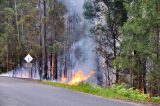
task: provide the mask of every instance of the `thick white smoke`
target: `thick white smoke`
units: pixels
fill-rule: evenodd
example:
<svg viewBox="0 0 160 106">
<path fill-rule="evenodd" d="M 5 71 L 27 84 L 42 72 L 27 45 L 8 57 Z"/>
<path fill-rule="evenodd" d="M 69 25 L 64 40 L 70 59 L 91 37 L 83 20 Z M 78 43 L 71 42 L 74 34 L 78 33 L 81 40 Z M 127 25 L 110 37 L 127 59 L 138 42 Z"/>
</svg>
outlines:
<svg viewBox="0 0 160 106">
<path fill-rule="evenodd" d="M 66 8 L 67 6 L 68 11 L 75 13 L 75 12 L 81 14 L 82 16 L 83 12 L 83 7 L 85 0 L 58 0 L 61 1 L 65 4 Z"/>
<path fill-rule="evenodd" d="M 91 24 L 85 19 L 83 15 L 84 11 L 83 7 L 85 2 L 85 0 L 59 0 L 62 1 L 64 3 L 68 10 L 67 15 L 72 15 L 77 14 L 79 16 L 80 20 L 80 22 L 76 25 L 77 27 L 77 29 L 81 30 L 81 33 L 78 33 L 78 30 L 76 34 L 73 36 L 76 38 L 78 38 L 78 40 L 74 42 L 70 49 L 71 62 L 72 66 L 70 69 L 71 71 L 71 75 L 72 71 L 83 70 L 85 74 L 87 74 L 91 71 L 97 71 L 97 61 L 96 48 L 96 44 L 93 38 L 91 33 L 90 32 Z M 94 77 L 89 80 L 93 80 L 90 82 L 96 82 L 96 77 Z"/>
</svg>

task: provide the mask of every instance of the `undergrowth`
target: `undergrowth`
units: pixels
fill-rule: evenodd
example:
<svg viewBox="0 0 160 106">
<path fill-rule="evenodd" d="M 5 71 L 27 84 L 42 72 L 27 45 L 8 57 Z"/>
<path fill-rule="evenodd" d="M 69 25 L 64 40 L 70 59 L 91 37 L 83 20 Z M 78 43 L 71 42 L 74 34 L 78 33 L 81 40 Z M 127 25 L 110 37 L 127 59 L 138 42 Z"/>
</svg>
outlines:
<svg viewBox="0 0 160 106">
<path fill-rule="evenodd" d="M 149 95 L 145 94 L 144 94 L 139 90 L 135 90 L 132 88 L 126 88 L 124 84 L 118 85 L 114 85 L 108 88 L 104 88 L 96 85 L 91 84 L 81 83 L 78 85 L 70 85 L 61 83 L 53 82 L 43 81 L 42 83 L 55 86 L 60 87 L 66 88 L 69 89 L 76 91 L 78 91 L 90 94 L 101 96 L 106 98 L 119 99 L 135 101 L 144 101 L 151 102 L 160 103 L 160 97 L 154 97 L 150 98 Z"/>
</svg>

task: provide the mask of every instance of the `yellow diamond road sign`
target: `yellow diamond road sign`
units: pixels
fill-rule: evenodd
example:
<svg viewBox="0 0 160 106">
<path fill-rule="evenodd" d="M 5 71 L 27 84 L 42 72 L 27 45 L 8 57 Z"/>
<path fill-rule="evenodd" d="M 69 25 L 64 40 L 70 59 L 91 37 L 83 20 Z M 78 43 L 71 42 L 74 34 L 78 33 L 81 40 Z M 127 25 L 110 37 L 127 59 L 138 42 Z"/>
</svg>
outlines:
<svg viewBox="0 0 160 106">
<path fill-rule="evenodd" d="M 29 54 L 24 58 L 27 63 L 30 63 L 33 59 Z"/>
</svg>

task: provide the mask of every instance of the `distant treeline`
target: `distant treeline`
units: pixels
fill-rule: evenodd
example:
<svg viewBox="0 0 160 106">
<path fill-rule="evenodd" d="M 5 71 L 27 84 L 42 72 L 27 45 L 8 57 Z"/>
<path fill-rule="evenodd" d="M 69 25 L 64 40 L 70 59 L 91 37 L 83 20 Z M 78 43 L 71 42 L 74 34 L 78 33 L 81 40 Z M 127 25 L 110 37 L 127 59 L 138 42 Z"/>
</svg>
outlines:
<svg viewBox="0 0 160 106">
<path fill-rule="evenodd" d="M 28 54 L 29 54 L 34 58 L 33 63 L 34 63 L 38 64 L 39 72 L 42 79 L 42 77 L 48 80 L 49 72 L 52 79 L 55 79 L 57 76 L 56 68 L 57 64 L 57 55 L 59 54 L 59 50 L 65 45 L 66 39 L 64 32 L 65 32 L 64 27 L 65 20 L 64 17 L 65 12 L 67 11 L 65 7 L 62 3 L 57 0 L 0 0 L 0 73 L 15 69 L 18 67 L 22 67 L 22 66 L 25 61 L 24 62 L 24 57 Z M 48 61 L 50 61 L 50 64 L 48 64 Z"/>
</svg>

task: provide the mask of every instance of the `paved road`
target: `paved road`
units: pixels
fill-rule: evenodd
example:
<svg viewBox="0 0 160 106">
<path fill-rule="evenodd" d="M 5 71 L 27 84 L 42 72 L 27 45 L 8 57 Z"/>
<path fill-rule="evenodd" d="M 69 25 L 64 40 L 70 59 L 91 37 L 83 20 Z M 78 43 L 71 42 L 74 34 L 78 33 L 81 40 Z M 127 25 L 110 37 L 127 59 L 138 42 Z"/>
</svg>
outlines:
<svg viewBox="0 0 160 106">
<path fill-rule="evenodd" d="M 136 104 L 128 103 L 114 100 L 110 100 L 104 99 L 103 98 L 87 94 L 80 93 L 65 89 L 41 84 L 37 82 L 30 81 L 21 79 L 16 79 L 10 78 L 0 77 L 0 106 L 139 106 Z"/>
</svg>

